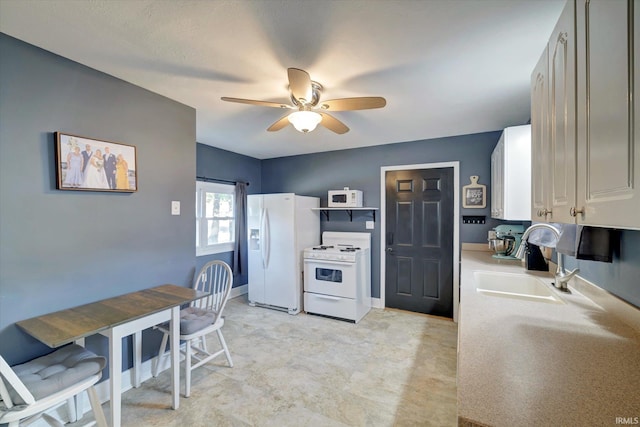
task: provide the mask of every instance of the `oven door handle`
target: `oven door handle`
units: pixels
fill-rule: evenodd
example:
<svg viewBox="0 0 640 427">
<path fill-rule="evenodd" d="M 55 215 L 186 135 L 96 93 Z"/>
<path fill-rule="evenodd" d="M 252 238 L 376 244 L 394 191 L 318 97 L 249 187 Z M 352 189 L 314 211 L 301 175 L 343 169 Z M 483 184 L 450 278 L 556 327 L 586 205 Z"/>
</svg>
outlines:
<svg viewBox="0 0 640 427">
<path fill-rule="evenodd" d="M 325 299 L 334 301 L 338 301 L 342 300 L 342 298 L 321 294 L 314 294 L 315 297 L 321 299 Z"/>
<path fill-rule="evenodd" d="M 305 259 L 304 262 L 308 264 L 315 263 L 319 264 L 332 265 L 336 265 L 353 266 L 356 264 L 352 262 L 351 262 L 332 260 L 310 259 Z"/>
</svg>

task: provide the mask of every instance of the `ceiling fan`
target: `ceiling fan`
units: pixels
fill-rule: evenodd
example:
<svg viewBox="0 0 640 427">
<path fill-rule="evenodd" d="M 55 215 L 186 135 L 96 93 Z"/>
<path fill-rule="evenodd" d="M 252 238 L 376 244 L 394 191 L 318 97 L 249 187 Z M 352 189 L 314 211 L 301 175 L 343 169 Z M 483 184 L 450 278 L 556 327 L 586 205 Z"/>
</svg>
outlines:
<svg viewBox="0 0 640 427">
<path fill-rule="evenodd" d="M 338 134 L 344 134 L 350 130 L 346 125 L 328 113 L 330 111 L 343 111 L 382 108 L 387 104 L 384 97 L 362 97 L 334 99 L 320 102 L 320 98 L 323 88 L 321 84 L 312 80 L 306 71 L 295 68 L 288 68 L 289 91 L 292 105 L 273 102 L 227 97 L 220 98 L 224 101 L 287 109 L 297 110 L 284 116 L 270 126 L 267 131 L 277 131 L 282 129 L 290 123 L 299 131 L 306 133 L 314 130 L 318 124 Z"/>
</svg>

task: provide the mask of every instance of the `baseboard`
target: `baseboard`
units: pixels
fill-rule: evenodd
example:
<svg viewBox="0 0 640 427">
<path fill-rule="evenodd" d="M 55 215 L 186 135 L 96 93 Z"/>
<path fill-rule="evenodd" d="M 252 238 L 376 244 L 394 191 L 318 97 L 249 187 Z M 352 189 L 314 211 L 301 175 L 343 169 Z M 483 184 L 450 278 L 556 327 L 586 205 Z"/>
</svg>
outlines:
<svg viewBox="0 0 640 427">
<path fill-rule="evenodd" d="M 380 298 L 373 298 L 372 296 L 371 301 L 371 307 L 374 308 L 380 308 L 380 309 L 384 308 L 382 301 Z"/>
<path fill-rule="evenodd" d="M 157 356 L 143 362 L 142 361 L 140 376 L 142 382 L 152 378 L 152 365 L 157 360 Z M 133 378 L 134 374 L 133 367 L 123 372 L 122 381 L 121 394 L 133 388 Z M 96 390 L 101 403 L 107 402 L 110 398 L 109 389 L 109 381 L 107 380 L 96 385 Z M 89 402 L 87 401 L 84 408 L 87 412 L 91 410 Z M 168 398 L 168 405 L 170 402 L 170 398 Z"/>
<path fill-rule="evenodd" d="M 238 286 L 231 289 L 230 293 L 229 298 L 234 298 L 248 293 L 248 283 L 244 285 Z"/>
</svg>

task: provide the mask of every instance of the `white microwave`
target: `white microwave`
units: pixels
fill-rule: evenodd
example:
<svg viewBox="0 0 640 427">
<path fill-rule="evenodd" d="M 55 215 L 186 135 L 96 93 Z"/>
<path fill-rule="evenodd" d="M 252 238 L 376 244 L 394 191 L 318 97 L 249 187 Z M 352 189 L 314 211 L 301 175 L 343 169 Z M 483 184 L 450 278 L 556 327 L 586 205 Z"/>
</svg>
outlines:
<svg viewBox="0 0 640 427">
<path fill-rule="evenodd" d="M 343 190 L 332 190 L 328 191 L 328 207 L 341 207 L 348 208 L 359 207 L 363 207 L 363 195 L 362 191 L 358 190 L 352 190 L 348 188 L 344 188 Z"/>
</svg>

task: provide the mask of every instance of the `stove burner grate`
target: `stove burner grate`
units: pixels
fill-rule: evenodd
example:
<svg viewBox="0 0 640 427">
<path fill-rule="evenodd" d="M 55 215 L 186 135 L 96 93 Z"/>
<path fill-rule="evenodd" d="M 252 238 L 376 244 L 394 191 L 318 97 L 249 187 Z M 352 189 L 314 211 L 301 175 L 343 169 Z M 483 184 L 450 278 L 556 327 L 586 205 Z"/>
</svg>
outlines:
<svg viewBox="0 0 640 427">
<path fill-rule="evenodd" d="M 321 245 L 322 246 L 313 247 L 313 250 L 324 250 L 331 249 L 335 246 L 331 246 Z"/>
</svg>

